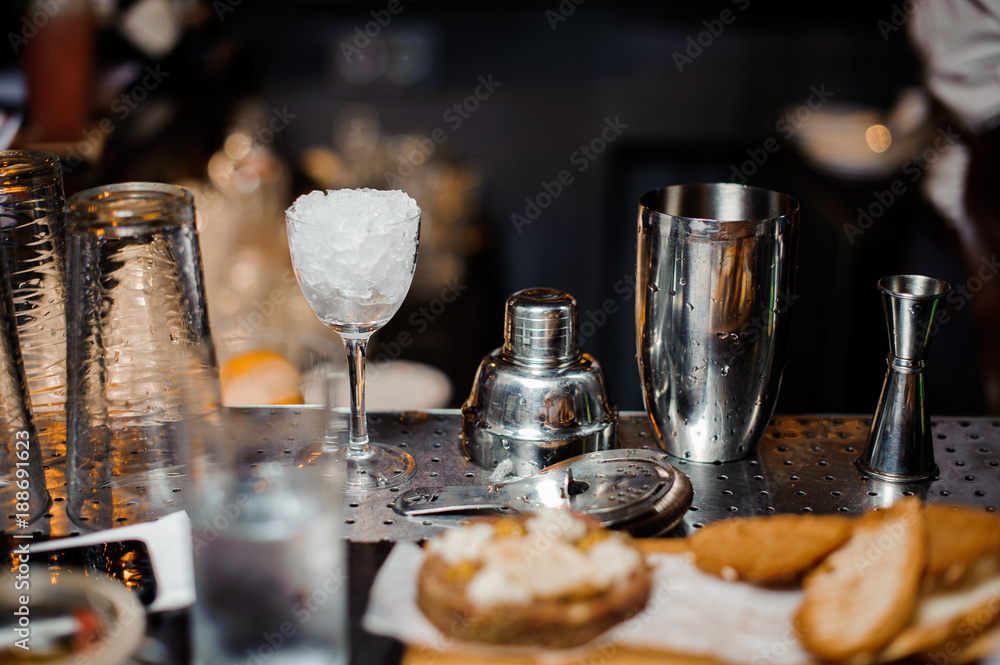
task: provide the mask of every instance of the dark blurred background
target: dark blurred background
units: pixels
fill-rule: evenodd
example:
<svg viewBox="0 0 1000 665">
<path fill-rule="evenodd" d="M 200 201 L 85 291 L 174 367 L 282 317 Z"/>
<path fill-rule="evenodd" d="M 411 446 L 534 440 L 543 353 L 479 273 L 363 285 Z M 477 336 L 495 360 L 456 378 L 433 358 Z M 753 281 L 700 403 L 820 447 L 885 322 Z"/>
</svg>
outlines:
<svg viewBox="0 0 1000 665">
<path fill-rule="evenodd" d="M 634 346 L 634 281 L 637 198 L 646 190 L 688 182 L 735 181 L 784 191 L 802 203 L 798 282 L 791 343 L 778 413 L 873 413 L 879 395 L 888 343 L 876 281 L 899 272 L 923 273 L 960 285 L 966 280 L 948 229 L 921 194 L 922 154 L 941 126 L 932 103 L 920 93 L 921 67 L 903 28 L 908 15 L 897 3 L 801 3 L 795 2 L 651 3 L 593 0 L 458 3 L 397 0 L 376 2 L 213 0 L 92 2 L 87 20 L 74 19 L 40 56 L 44 28 L 56 25 L 65 2 L 53 1 L 43 26 L 46 3 L 9 3 L 5 17 L 8 48 L 0 101 L 11 111 L 28 102 L 28 118 L 15 143 L 60 151 L 66 166 L 66 193 L 115 181 L 150 180 L 187 184 L 198 195 L 213 329 L 218 334 L 266 326 L 319 326 L 300 306 L 281 251 L 282 211 L 296 196 L 315 188 L 362 186 L 406 189 L 425 209 L 425 231 L 415 285 L 403 310 L 373 339 L 372 360 L 411 360 L 436 368 L 451 381 L 447 407 L 461 405 L 481 357 L 501 343 L 504 298 L 517 290 L 537 285 L 565 289 L 578 299 L 582 344 L 602 363 L 612 398 L 622 410 L 642 409 Z M 986 411 L 977 345 L 994 333 L 974 330 L 968 307 L 956 308 L 931 347 L 928 376 L 931 413 L 977 415 Z M 83 128 L 48 135 L 31 103 L 33 86 L 60 86 L 59 72 L 90 80 Z M 892 147 L 887 140 L 875 127 L 892 130 Z"/>
</svg>

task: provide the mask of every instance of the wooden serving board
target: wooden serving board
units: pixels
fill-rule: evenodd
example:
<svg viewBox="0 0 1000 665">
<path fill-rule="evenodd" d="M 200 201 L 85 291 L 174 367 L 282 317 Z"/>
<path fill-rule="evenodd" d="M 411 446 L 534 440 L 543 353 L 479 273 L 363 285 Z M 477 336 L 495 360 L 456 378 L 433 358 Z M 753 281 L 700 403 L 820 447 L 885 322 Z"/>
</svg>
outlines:
<svg viewBox="0 0 1000 665">
<path fill-rule="evenodd" d="M 594 652 L 581 658 L 575 658 L 569 663 L 600 663 L 604 665 L 733 665 L 715 659 L 693 656 L 687 656 L 656 651 L 620 648 L 609 652 Z M 483 657 L 478 654 L 472 660 L 468 655 L 408 649 L 404 655 L 401 665 L 470 665 L 471 661 L 479 665 L 552 665 L 551 657 L 543 660 L 505 657 L 497 658 Z"/>
</svg>

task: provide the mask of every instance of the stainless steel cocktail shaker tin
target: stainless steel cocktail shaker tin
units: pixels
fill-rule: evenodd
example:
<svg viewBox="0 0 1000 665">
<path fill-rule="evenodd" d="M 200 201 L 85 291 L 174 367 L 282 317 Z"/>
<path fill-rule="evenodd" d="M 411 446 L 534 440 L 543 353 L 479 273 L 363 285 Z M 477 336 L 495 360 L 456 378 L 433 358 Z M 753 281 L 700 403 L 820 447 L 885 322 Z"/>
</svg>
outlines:
<svg viewBox="0 0 1000 665">
<path fill-rule="evenodd" d="M 637 257 L 636 348 L 645 404 L 662 448 L 674 456 L 698 462 L 727 462 L 748 456 L 755 450 L 773 412 L 781 380 L 793 306 L 799 205 L 793 198 L 775 191 L 726 183 L 671 186 L 645 193 L 639 200 Z"/>
<path fill-rule="evenodd" d="M 617 411 L 608 398 L 602 372 L 596 358 L 578 348 L 576 337 L 577 321 L 576 302 L 568 293 L 548 288 L 532 288 L 515 293 L 506 300 L 504 344 L 484 358 L 476 374 L 470 396 L 462 407 L 464 455 L 471 461 L 483 467 L 497 470 L 497 476 L 529 476 L 553 464 L 581 454 L 614 447 Z"/>
</svg>

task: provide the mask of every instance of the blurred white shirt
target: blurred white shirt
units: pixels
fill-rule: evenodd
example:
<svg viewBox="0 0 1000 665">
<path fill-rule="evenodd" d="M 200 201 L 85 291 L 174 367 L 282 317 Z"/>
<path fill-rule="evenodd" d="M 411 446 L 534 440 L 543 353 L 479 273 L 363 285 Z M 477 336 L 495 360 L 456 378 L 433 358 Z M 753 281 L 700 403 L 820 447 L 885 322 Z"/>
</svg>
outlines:
<svg viewBox="0 0 1000 665">
<path fill-rule="evenodd" d="M 925 83 L 930 91 L 964 127 L 958 128 L 963 133 L 984 134 L 1000 125 L 1000 0 L 916 0 L 912 16 L 907 23 L 908 34 L 923 62 Z M 958 144 L 942 154 L 940 159 L 932 166 L 923 182 L 924 193 L 942 216 L 951 222 L 957 232 L 969 240 L 973 230 L 968 222 L 964 204 L 965 182 L 970 153 L 965 145 Z"/>
<path fill-rule="evenodd" d="M 982 133 L 996 127 L 1000 122 L 1000 0 L 917 0 L 914 13 L 908 22 L 910 38 L 924 61 L 926 82 L 931 92 L 973 132 Z"/>
</svg>

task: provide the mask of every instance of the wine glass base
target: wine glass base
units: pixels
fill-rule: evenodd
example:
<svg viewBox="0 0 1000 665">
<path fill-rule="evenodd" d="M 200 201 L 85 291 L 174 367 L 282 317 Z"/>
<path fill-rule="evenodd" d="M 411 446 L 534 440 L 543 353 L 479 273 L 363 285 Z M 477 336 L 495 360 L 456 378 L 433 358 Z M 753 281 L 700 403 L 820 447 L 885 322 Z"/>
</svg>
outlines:
<svg viewBox="0 0 1000 665">
<path fill-rule="evenodd" d="M 358 458 L 345 455 L 346 463 L 344 485 L 346 491 L 365 491 L 392 487 L 404 483 L 414 475 L 417 465 L 412 455 L 396 447 L 384 444 L 372 443 L 373 454 Z"/>
</svg>

